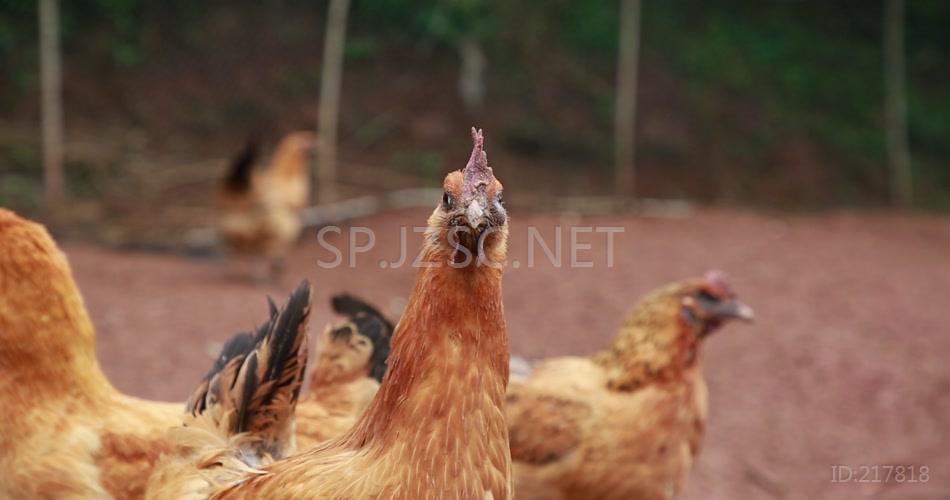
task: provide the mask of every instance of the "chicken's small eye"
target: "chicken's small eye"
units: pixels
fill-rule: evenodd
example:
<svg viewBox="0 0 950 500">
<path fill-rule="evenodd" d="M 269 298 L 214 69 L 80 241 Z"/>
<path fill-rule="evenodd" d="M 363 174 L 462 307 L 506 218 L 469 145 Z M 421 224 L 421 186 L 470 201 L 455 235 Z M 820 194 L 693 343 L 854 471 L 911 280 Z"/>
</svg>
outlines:
<svg viewBox="0 0 950 500">
<path fill-rule="evenodd" d="M 709 302 L 715 303 L 720 301 L 719 297 L 717 297 L 710 293 L 706 291 L 700 291 L 698 295 L 699 298 Z"/>
<path fill-rule="evenodd" d="M 442 202 L 444 209 L 448 210 L 452 209 L 454 204 L 454 198 L 448 192 L 444 192 Z"/>
<path fill-rule="evenodd" d="M 503 195 L 500 191 L 496 196 L 496 201 L 500 206 L 504 208 L 505 207 L 505 203 L 503 197 Z"/>
</svg>

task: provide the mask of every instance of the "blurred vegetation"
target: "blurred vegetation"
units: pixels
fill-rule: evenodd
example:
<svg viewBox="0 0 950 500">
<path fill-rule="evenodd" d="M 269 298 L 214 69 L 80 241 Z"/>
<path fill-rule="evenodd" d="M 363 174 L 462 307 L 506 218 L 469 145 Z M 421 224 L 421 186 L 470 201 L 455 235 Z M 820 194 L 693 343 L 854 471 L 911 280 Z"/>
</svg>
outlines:
<svg viewBox="0 0 950 500">
<path fill-rule="evenodd" d="M 638 158 L 648 195 L 697 197 L 715 201 L 794 206 L 879 205 L 887 202 L 885 135 L 883 128 L 882 6 L 880 1 L 644 0 Z M 505 108 L 504 141 L 511 152 L 541 161 L 556 159 L 580 168 L 610 169 L 613 83 L 617 44 L 618 1 L 436 0 L 354 0 L 345 55 L 349 66 L 384 64 L 396 50 L 422 54 L 430 69 L 451 75 L 457 64 L 457 43 L 464 37 L 480 41 L 488 58 L 489 107 Z M 244 63 L 240 54 L 296 46 L 318 55 L 325 3 L 302 0 L 195 2 L 180 0 L 74 0 L 61 2 L 64 52 L 68 78 L 81 72 L 98 82 L 219 56 L 222 71 Z M 907 1 L 907 47 L 910 142 L 919 207 L 950 210 L 950 65 L 950 3 L 942 0 Z M 11 108 L 37 87 L 35 1 L 0 0 L 0 63 L 8 76 L 0 84 L 0 106 Z M 187 103 L 188 115 L 206 131 L 251 120 L 279 123 L 273 109 L 232 96 L 225 110 L 211 112 L 199 98 Z M 19 204 L 36 189 L 20 187 L 33 175 L 26 170 L 37 154 L 3 148 L 0 169 L 7 170 L 0 191 L 0 204 Z M 441 153 L 414 146 L 389 152 L 388 158 L 425 178 L 436 178 L 444 163 Z M 277 70 L 281 96 L 311 98 L 317 94 L 317 64 L 310 67 Z M 371 115 L 352 135 L 375 143 L 392 128 Z M 669 175 L 697 183 L 693 190 L 663 183 Z M 139 117 L 140 125 L 148 129 L 148 117 Z M 264 32 L 272 45 L 259 43 Z"/>
</svg>

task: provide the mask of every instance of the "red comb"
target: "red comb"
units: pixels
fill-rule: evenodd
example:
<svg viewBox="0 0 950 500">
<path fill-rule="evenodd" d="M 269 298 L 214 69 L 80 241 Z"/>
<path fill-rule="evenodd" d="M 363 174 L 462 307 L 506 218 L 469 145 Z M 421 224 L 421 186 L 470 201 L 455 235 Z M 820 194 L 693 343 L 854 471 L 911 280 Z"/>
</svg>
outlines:
<svg viewBox="0 0 950 500">
<path fill-rule="evenodd" d="M 720 270 L 709 270 L 704 274 L 704 278 L 710 286 L 715 288 L 730 296 L 736 295 L 732 288 L 728 275 L 724 272 Z"/>
<path fill-rule="evenodd" d="M 466 198 L 474 196 L 477 192 L 486 188 L 490 182 L 493 176 L 492 170 L 488 165 L 487 156 L 484 150 L 484 137 L 481 129 L 471 128 L 473 143 L 473 149 L 469 160 L 466 166 L 463 170 L 463 177 L 462 196 Z"/>
</svg>

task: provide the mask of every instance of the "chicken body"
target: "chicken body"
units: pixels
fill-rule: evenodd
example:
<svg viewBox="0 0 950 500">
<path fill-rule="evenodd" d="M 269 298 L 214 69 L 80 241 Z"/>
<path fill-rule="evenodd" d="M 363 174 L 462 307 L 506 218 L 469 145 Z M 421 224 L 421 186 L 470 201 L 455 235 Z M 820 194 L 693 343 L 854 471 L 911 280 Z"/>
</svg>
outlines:
<svg viewBox="0 0 950 500">
<path fill-rule="evenodd" d="M 148 469 L 165 447 L 162 438 L 165 429 L 181 423 L 182 407 L 178 404 L 147 401 L 120 394 L 108 381 L 96 361 L 93 329 L 66 260 L 44 228 L 0 208 L 0 382 L 0 399 L 5 409 L 4 430 L 0 436 L 0 498 L 100 498 L 110 495 L 116 498 L 138 498 L 142 494 Z"/>
<path fill-rule="evenodd" d="M 226 244 L 239 253 L 261 256 L 269 260 L 272 266 L 276 270 L 302 230 L 301 210 L 306 207 L 310 195 L 309 154 L 316 142 L 314 135 L 308 132 L 295 132 L 282 139 L 269 165 L 261 170 L 252 169 L 257 151 L 252 145 L 236 160 L 228 177 L 222 185 L 218 198 L 220 214 L 218 222 L 219 232 Z"/>
<path fill-rule="evenodd" d="M 539 365 L 528 382 L 521 384 L 513 381 L 509 394 L 508 412 L 513 421 L 511 430 L 512 446 L 516 447 L 513 465 L 517 498 L 532 500 L 551 499 L 671 499 L 685 481 L 702 438 L 706 415 L 706 385 L 698 373 L 686 374 L 681 382 L 664 387 L 654 385 L 629 394 L 603 390 L 607 382 L 603 369 L 591 360 L 580 358 L 551 359 Z"/>
<path fill-rule="evenodd" d="M 0 498 L 99 498 L 142 499 L 150 472 L 161 454 L 172 448 L 165 438 L 167 429 L 181 425 L 184 414 L 184 404 L 143 400 L 122 394 L 113 387 L 102 372 L 95 355 L 95 333 L 66 259 L 43 227 L 0 208 L 0 400 L 7 416 L 0 437 Z M 309 396 L 298 404 L 297 426 L 301 441 L 310 445 L 342 435 L 357 419 L 352 413 L 342 416 L 323 405 L 321 396 Z M 326 390 L 333 391 L 333 383 L 327 383 Z"/>
<path fill-rule="evenodd" d="M 334 336 L 334 332 L 355 328 L 349 321 L 331 328 L 324 334 L 318 347 L 308 389 L 298 406 L 296 431 L 299 449 L 304 450 L 341 435 L 355 424 L 377 392 L 380 385 L 378 381 L 368 375 L 368 366 L 373 344 L 360 345 L 356 343 L 365 339 L 360 333 Z"/>
<path fill-rule="evenodd" d="M 729 317 L 751 317 L 751 309 L 734 301 L 734 294 L 720 275 L 669 286 L 649 294 L 628 317 L 610 349 L 591 358 L 567 357 L 542 361 L 524 380 L 513 380 L 508 392 L 507 409 L 517 498 L 532 500 L 583 499 L 670 499 L 681 491 L 701 445 L 707 414 L 707 389 L 702 373 L 700 346 L 702 339 Z"/>
<path fill-rule="evenodd" d="M 394 326 L 374 308 L 361 300 L 348 295 L 337 295 L 331 302 L 336 313 L 348 315 L 348 319 L 333 325 L 328 325 L 318 342 L 312 370 L 309 376 L 309 388 L 302 401 L 308 403 L 299 407 L 297 431 L 299 449 L 307 449 L 330 438 L 338 436 L 355 424 L 377 392 L 386 368 Z"/>
<path fill-rule="evenodd" d="M 249 473 L 229 467 L 226 459 L 203 463 L 208 482 L 197 490 L 196 498 L 323 498 L 346 499 L 385 498 L 511 498 L 510 457 L 503 407 L 508 374 L 507 336 L 501 300 L 501 268 L 506 255 L 507 219 L 500 199 L 501 187 L 487 166 L 479 132 L 471 160 L 462 172 L 452 172 L 445 181 L 446 197 L 430 218 L 421 258 L 436 265 L 420 267 L 407 309 L 394 333 L 389 368 L 377 394 L 353 429 L 341 438 Z M 446 235 L 454 225 L 464 225 L 475 231 L 484 245 L 475 246 L 476 239 L 464 239 L 465 250 L 492 265 L 479 265 L 459 259 L 460 247 L 449 245 Z"/>
</svg>

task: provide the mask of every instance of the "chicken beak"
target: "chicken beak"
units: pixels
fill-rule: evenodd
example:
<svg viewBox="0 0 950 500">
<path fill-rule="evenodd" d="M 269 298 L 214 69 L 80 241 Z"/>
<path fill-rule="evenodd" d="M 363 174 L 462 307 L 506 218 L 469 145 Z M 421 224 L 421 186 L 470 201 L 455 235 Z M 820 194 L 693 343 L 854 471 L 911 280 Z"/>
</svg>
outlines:
<svg viewBox="0 0 950 500">
<path fill-rule="evenodd" d="M 465 213 L 467 224 L 472 231 L 476 239 L 478 238 L 487 226 L 486 209 L 486 200 L 482 197 L 478 197 L 471 201 L 466 208 Z"/>
<path fill-rule="evenodd" d="M 463 205 L 458 216 L 453 221 L 451 230 L 448 236 L 450 243 L 454 248 L 451 257 L 456 264 L 463 264 L 473 258 L 480 258 L 482 251 L 482 238 L 489 226 L 489 219 L 486 208 L 487 204 L 484 196 L 475 196 Z M 460 251 L 460 246 L 465 248 L 465 252 Z"/>
<path fill-rule="evenodd" d="M 738 301 L 731 301 L 714 305 L 710 312 L 722 318 L 732 318 L 741 320 L 747 322 L 753 321 L 754 317 L 754 311 L 750 306 Z"/>
</svg>

